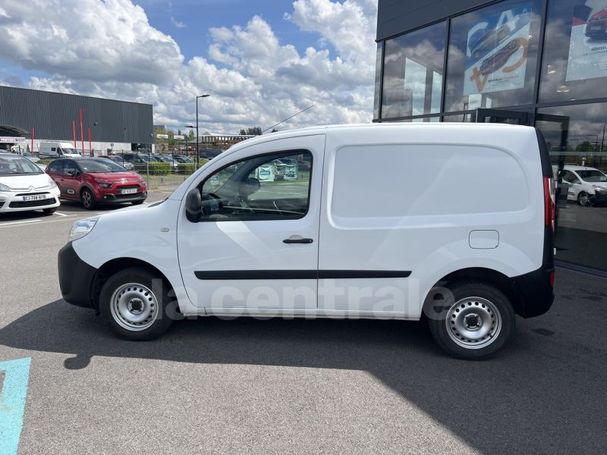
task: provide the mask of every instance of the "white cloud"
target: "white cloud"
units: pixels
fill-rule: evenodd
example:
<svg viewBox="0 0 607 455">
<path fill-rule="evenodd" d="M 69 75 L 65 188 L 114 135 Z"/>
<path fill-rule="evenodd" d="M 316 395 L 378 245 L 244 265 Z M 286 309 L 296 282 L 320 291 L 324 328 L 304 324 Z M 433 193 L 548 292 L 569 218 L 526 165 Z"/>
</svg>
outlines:
<svg viewBox="0 0 607 455">
<path fill-rule="evenodd" d="M 375 56 L 374 36 L 376 16 L 376 0 L 295 0 L 288 19 L 303 31 L 318 34 L 319 42 L 330 44 L 336 55 L 321 45 L 318 49 L 310 47 L 301 55 L 293 45 L 281 43 L 268 23 L 256 15 L 246 24 L 211 29 L 208 58 L 196 57 L 186 61 L 174 39 L 151 26 L 143 9 L 127 0 L 30 0 L 26 5 L 20 0 L 3 0 L 0 22 L 0 57 L 26 69 L 39 71 L 48 76 L 30 78 L 30 85 L 34 88 L 134 100 L 154 104 L 155 122 L 181 127 L 194 121 L 194 95 L 207 92 L 213 96 L 200 101 L 201 127 L 214 131 L 236 132 L 242 127 L 257 125 L 266 127 L 313 103 L 316 107 L 289 122 L 288 127 L 328 123 L 367 122 L 371 120 Z"/>
</svg>

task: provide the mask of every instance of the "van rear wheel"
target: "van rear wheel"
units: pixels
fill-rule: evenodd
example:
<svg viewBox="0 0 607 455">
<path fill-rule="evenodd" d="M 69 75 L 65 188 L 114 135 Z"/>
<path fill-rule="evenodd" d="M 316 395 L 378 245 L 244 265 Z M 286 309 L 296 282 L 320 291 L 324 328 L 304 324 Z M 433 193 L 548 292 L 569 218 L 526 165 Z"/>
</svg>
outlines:
<svg viewBox="0 0 607 455">
<path fill-rule="evenodd" d="M 460 282 L 447 287 L 450 292 L 440 292 L 441 298 L 433 300 L 430 304 L 433 308 L 427 313 L 432 334 L 439 345 L 450 354 L 459 358 L 473 360 L 479 360 L 487 358 L 496 353 L 506 342 L 514 330 L 515 322 L 515 315 L 511 304 L 505 295 L 495 287 L 479 282 Z"/>
<path fill-rule="evenodd" d="M 116 334 L 125 339 L 139 341 L 155 339 L 167 331 L 175 318 L 169 310 L 176 310 L 176 302 L 171 302 L 170 295 L 170 286 L 162 277 L 156 276 L 143 268 L 129 268 L 116 273 L 109 278 L 102 287 L 99 300 L 99 309 L 102 316 Z"/>
</svg>

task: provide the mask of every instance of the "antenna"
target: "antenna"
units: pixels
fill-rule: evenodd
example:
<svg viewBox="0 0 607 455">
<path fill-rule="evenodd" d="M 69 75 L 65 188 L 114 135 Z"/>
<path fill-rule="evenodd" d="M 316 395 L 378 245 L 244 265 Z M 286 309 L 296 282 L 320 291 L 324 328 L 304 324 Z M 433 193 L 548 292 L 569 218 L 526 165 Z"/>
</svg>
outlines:
<svg viewBox="0 0 607 455">
<path fill-rule="evenodd" d="M 266 129 L 262 131 L 262 134 L 285 122 L 300 114 L 309 110 L 315 106 L 316 105 L 312 105 L 290 116 Z"/>
</svg>

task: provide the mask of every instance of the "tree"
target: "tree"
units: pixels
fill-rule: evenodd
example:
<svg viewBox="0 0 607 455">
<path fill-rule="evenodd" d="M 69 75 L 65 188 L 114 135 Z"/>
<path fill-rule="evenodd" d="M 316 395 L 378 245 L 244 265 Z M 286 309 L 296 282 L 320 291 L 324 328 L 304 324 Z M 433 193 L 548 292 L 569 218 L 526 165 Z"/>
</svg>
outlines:
<svg viewBox="0 0 607 455">
<path fill-rule="evenodd" d="M 251 128 L 243 129 L 240 130 L 240 135 L 262 135 L 262 131 L 261 128 L 256 126 Z"/>
<path fill-rule="evenodd" d="M 592 143 L 588 141 L 585 141 L 581 143 L 576 147 L 576 151 L 581 152 L 589 152 L 593 151 L 594 148 Z"/>
</svg>

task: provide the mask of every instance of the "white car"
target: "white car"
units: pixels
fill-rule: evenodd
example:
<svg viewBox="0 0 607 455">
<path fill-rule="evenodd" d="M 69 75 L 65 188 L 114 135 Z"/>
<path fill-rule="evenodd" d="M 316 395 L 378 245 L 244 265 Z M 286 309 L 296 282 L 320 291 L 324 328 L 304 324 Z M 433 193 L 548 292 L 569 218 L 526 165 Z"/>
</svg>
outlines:
<svg viewBox="0 0 607 455">
<path fill-rule="evenodd" d="M 16 154 L 0 153 L 0 213 L 5 213 L 41 210 L 48 215 L 52 214 L 60 204 L 59 199 L 60 191 L 52 179 L 38 166 L 26 158 Z"/>
<path fill-rule="evenodd" d="M 607 203 L 607 175 L 598 169 L 589 167 L 565 165 L 563 169 L 562 180 L 569 185 L 567 197 L 568 201 L 576 201 L 582 206 L 590 206 L 596 204 L 603 204 Z"/>
<path fill-rule="evenodd" d="M 514 333 L 515 314 L 528 318 L 547 312 L 553 302 L 554 194 L 549 157 L 543 138 L 534 128 L 510 125 L 446 124 L 352 125 L 295 130 L 266 135 L 237 144 L 202 167 L 165 200 L 145 207 L 118 211 L 75 222 L 68 243 L 59 253 L 59 282 L 66 302 L 97 310 L 118 335 L 133 340 L 151 339 L 163 333 L 175 319 L 192 316 L 251 317 L 353 318 L 419 320 L 425 315 L 438 345 L 459 358 L 478 359 L 494 354 Z M 260 172 L 274 161 L 292 159 L 304 170 L 296 180 L 261 181 Z"/>
</svg>

